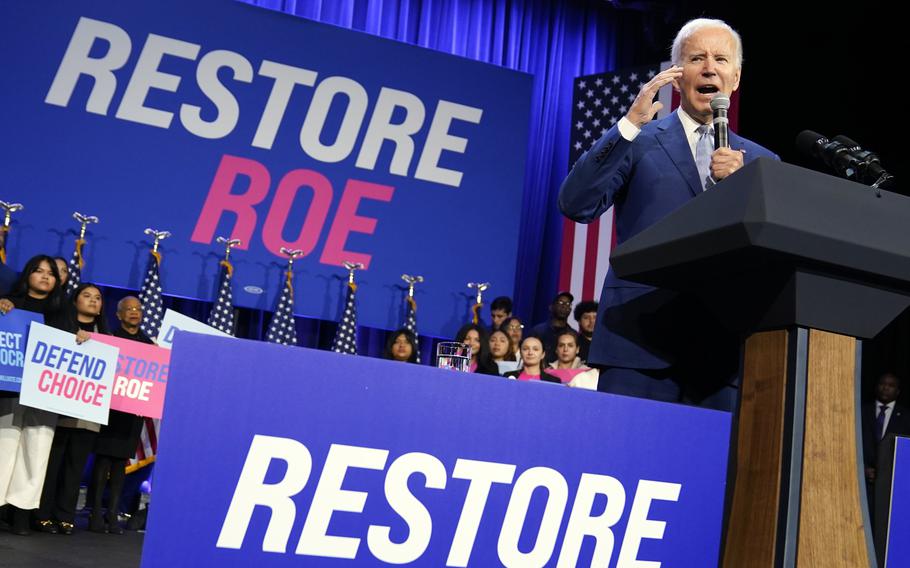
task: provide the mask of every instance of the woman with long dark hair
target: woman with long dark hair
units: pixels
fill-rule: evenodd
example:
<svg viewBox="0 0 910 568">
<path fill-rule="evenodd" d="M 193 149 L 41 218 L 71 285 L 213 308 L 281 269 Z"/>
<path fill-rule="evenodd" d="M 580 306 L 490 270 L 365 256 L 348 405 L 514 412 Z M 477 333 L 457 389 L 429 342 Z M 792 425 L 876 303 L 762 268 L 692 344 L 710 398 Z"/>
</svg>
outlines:
<svg viewBox="0 0 910 568">
<path fill-rule="evenodd" d="M 470 372 L 499 376 L 498 367 L 493 361 L 489 347 L 489 338 L 486 329 L 482 326 L 477 324 L 469 323 L 461 327 L 456 335 L 455 341 L 467 344 L 471 349 L 472 354 L 469 369 Z"/>
<path fill-rule="evenodd" d="M 75 512 L 83 469 L 93 448 L 96 436 L 102 426 L 97 423 L 65 416 L 61 416 L 58 421 L 52 445 L 39 507 L 36 516 L 36 527 L 43 532 L 68 535 L 74 532 Z M 62 329 L 78 335 L 80 340 L 87 340 L 90 333 L 110 334 L 103 313 L 103 298 L 101 290 L 93 284 L 83 282 L 74 290 L 71 302 L 67 304 Z"/>
<path fill-rule="evenodd" d="M 57 414 L 20 405 L 18 393 L 0 391 L 0 506 L 8 504 L 12 518 L 12 533 L 20 535 L 29 535 L 28 523 L 30 511 L 38 508 L 57 420 Z M 46 324 L 58 327 L 65 318 L 62 313 L 64 300 L 60 279 L 54 259 L 46 255 L 37 255 L 28 261 L 8 295 L 0 300 L 0 313 L 5 315 L 15 308 L 44 314 Z"/>
<path fill-rule="evenodd" d="M 418 349 L 417 340 L 414 334 L 406 328 L 401 328 L 389 335 L 383 356 L 384 359 L 394 360 L 404 362 L 416 363 Z"/>
</svg>

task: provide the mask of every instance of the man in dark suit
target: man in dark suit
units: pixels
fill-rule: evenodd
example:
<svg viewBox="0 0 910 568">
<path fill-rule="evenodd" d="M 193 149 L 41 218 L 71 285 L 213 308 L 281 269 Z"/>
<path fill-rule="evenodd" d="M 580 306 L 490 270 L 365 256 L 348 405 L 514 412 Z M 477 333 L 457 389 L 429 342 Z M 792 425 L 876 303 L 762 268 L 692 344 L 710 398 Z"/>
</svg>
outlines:
<svg viewBox="0 0 910 568">
<path fill-rule="evenodd" d="M 728 148 L 713 149 L 711 99 L 718 93 L 730 94 L 738 88 L 741 74 L 742 50 L 739 35 L 723 21 L 700 19 L 687 23 L 677 34 L 671 54 L 674 65 L 646 83 L 625 115 L 575 165 L 560 190 L 559 205 L 565 215 L 578 222 L 592 222 L 614 205 L 617 244 L 623 243 L 756 158 L 778 156 L 730 131 Z M 602 367 L 600 390 L 672 402 L 684 401 L 727 410 L 734 408 L 736 397 L 734 383 L 738 366 L 738 337 L 722 329 L 696 301 L 676 293 L 619 279 L 612 270 L 606 275 L 588 362 Z M 662 86 L 671 83 L 680 95 L 680 109 L 665 118 L 651 120 L 663 105 L 653 99 Z"/>
<path fill-rule="evenodd" d="M 878 378 L 875 389 L 876 399 L 874 403 L 864 405 L 861 412 L 866 483 L 871 484 L 875 482 L 879 443 L 887 434 L 910 435 L 910 410 L 896 402 L 900 392 L 900 379 L 891 372 L 882 375 Z"/>
</svg>

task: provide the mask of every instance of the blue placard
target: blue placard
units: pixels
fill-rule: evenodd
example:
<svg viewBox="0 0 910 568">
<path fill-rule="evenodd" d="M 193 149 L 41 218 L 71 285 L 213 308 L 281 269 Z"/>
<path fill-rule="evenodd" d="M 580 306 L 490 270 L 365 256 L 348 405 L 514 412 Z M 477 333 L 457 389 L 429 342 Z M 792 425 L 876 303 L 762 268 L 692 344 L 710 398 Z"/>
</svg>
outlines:
<svg viewBox="0 0 910 568">
<path fill-rule="evenodd" d="M 886 568 L 896 568 L 910 566 L 910 514 L 910 438 L 898 436 L 895 440 L 895 456 L 892 482 L 891 505 L 888 534 Z"/>
<path fill-rule="evenodd" d="M 569 566 L 615 566 L 619 559 L 661 562 L 667 566 L 713 566 L 718 560 L 730 424 L 730 414 L 543 384 L 535 384 L 361 357 L 179 332 L 175 343 L 156 468 L 155 501 L 143 550 L 143 567 L 198 566 L 376 566 L 391 562 L 430 566 L 556 565 L 559 558 Z"/>
<path fill-rule="evenodd" d="M 368 265 L 358 276 L 359 324 L 392 329 L 402 324 L 405 289 L 401 274 L 423 275 L 425 283 L 417 288 L 421 332 L 448 337 L 470 316 L 468 281 L 491 281 L 490 297 L 513 292 L 531 92 L 530 75 L 227 0 L 123 2 L 119 0 L 52 0 L 40 3 L 24 1 L 0 2 L 0 113 L 4 200 L 22 202 L 27 208 L 14 216 L 8 244 L 10 263 L 17 267 L 37 251 L 70 256 L 79 226 L 70 218 L 74 211 L 98 216 L 101 222 L 88 228 L 83 280 L 139 288 L 151 243 L 142 230 L 149 227 L 173 233 L 162 245 L 161 281 L 165 294 L 213 299 L 223 247 L 215 242 L 217 235 L 243 240 L 232 256 L 235 304 L 274 310 L 286 262 L 281 247 L 304 251 L 295 265 L 296 311 L 326 320 L 340 317 L 347 274 L 340 264 L 346 259 Z"/>
<path fill-rule="evenodd" d="M 28 337 L 29 326 L 32 321 L 43 323 L 45 317 L 41 314 L 19 309 L 15 309 L 4 315 L 0 315 L 0 390 L 19 392 L 21 387 L 24 360 Z"/>
</svg>

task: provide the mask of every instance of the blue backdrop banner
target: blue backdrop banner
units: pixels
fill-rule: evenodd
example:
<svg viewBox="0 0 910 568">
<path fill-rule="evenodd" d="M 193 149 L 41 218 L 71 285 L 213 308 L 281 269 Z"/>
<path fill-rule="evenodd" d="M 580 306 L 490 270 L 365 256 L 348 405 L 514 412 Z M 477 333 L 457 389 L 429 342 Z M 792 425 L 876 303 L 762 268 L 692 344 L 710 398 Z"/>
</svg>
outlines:
<svg viewBox="0 0 910 568">
<path fill-rule="evenodd" d="M 233 256 L 236 304 L 272 310 L 282 283 L 283 247 L 304 253 L 294 267 L 297 313 L 323 319 L 338 318 L 346 274 L 340 266 L 345 259 L 366 265 L 359 277 L 359 323 L 373 327 L 394 328 L 402 322 L 403 273 L 423 275 L 427 282 L 416 291 L 423 333 L 450 336 L 468 316 L 471 301 L 467 281 L 490 281 L 490 295 L 512 294 L 532 83 L 529 75 L 227 0 L 132 2 L 62 1 L 3 3 L 0 7 L 0 120 L 9 134 L 1 142 L 4 178 L 1 200 L 22 202 L 27 208 L 16 215 L 8 246 L 13 267 L 39 251 L 68 256 L 75 243 L 74 210 L 101 218 L 88 233 L 83 280 L 138 289 L 150 246 L 143 228 L 167 229 L 174 235 L 163 243 L 162 283 L 165 293 L 205 299 L 214 297 L 221 247 L 214 242 L 218 235 L 243 240 Z"/>
<path fill-rule="evenodd" d="M 718 562 L 730 421 L 730 414 L 572 389 L 559 385 L 535 384 L 334 353 L 177 332 L 160 440 L 153 508 L 143 550 L 143 568 L 183 565 L 216 566 L 369 566 L 412 562 L 426 566 L 610 566 L 648 561 L 681 566 L 712 566 Z"/>
</svg>

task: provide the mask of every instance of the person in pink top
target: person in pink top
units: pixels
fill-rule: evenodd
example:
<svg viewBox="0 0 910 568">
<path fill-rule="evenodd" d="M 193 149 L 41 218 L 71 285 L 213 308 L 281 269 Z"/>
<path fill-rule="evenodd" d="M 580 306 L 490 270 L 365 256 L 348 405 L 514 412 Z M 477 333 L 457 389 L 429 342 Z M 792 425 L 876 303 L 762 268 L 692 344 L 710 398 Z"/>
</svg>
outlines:
<svg viewBox="0 0 910 568">
<path fill-rule="evenodd" d="M 574 387 L 585 388 L 591 390 L 596 390 L 599 377 L 599 372 L 586 366 L 579 356 L 579 346 L 577 333 L 569 330 L 560 334 L 557 339 L 557 360 L 551 363 L 547 369 L 549 373 L 557 377 L 564 383 Z"/>
<path fill-rule="evenodd" d="M 514 378 L 523 381 L 541 380 L 546 382 L 561 383 L 560 379 L 544 370 L 545 362 L 545 353 L 542 342 L 538 337 L 530 336 L 523 340 L 520 347 L 522 362 L 522 366 L 519 370 L 506 373 L 505 377 Z"/>
</svg>

